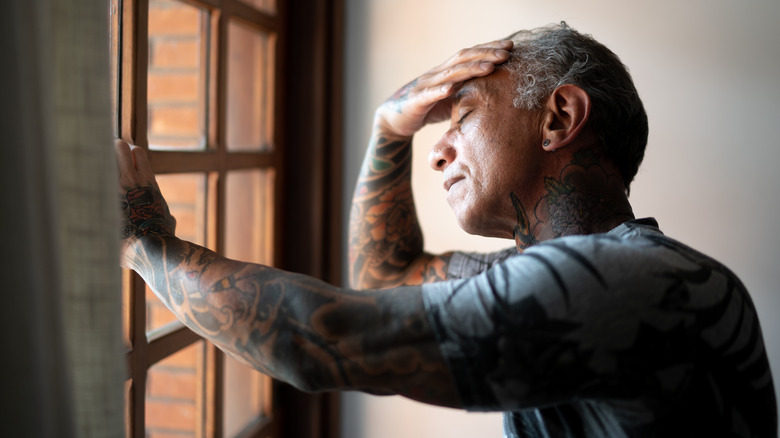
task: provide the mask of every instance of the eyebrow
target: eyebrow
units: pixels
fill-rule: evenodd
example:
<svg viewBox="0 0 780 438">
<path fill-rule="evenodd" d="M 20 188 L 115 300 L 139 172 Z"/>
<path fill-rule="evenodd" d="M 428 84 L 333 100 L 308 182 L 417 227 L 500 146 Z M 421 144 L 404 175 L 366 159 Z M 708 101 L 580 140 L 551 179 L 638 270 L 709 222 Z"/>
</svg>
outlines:
<svg viewBox="0 0 780 438">
<path fill-rule="evenodd" d="M 465 83 L 453 97 L 452 102 L 453 106 L 459 105 L 460 101 L 466 97 L 475 93 L 475 86 L 470 83 Z"/>
</svg>

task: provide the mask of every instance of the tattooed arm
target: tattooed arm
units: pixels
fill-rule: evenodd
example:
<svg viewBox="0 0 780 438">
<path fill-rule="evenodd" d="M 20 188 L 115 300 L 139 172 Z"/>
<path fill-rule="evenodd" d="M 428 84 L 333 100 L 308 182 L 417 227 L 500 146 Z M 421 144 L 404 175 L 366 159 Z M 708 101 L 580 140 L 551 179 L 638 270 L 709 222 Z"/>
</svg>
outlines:
<svg viewBox="0 0 780 438">
<path fill-rule="evenodd" d="M 460 51 L 443 64 L 429 71 L 405 86 L 378 108 L 375 115 L 373 134 L 360 173 L 353 199 L 349 230 L 350 286 L 358 288 L 384 288 L 402 285 L 415 285 L 445 279 L 450 255 L 446 254 L 437 256 L 423 252 L 423 238 L 416 214 L 411 186 L 412 136 L 425 125 L 449 119 L 451 103 L 449 98 L 464 81 L 490 74 L 497 65 L 509 59 L 507 49 L 512 47 L 512 41 L 496 41 Z"/>
<path fill-rule="evenodd" d="M 426 317 L 420 287 L 399 288 L 392 294 L 343 290 L 307 276 L 289 273 L 268 267 L 226 259 L 207 249 L 174 237 L 175 224 L 159 191 L 144 151 L 119 141 L 116 146 L 119 165 L 123 217 L 121 265 L 139 273 L 161 299 L 182 322 L 232 356 L 262 372 L 307 391 L 349 389 L 378 394 L 398 394 L 427 403 L 455 407 L 460 403 Z"/>
</svg>

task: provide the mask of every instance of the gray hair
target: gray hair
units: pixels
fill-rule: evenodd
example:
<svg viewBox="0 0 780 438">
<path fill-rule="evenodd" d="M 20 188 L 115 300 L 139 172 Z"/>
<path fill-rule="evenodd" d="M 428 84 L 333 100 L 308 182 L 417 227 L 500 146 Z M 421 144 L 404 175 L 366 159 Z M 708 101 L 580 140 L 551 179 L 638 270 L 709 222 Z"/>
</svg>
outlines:
<svg viewBox="0 0 780 438">
<path fill-rule="evenodd" d="M 517 84 L 514 106 L 530 110 L 540 109 L 544 101 L 557 87 L 568 84 L 578 86 L 587 92 L 591 99 L 591 112 L 589 125 L 601 139 L 606 155 L 613 160 L 619 169 L 627 190 L 636 173 L 643 158 L 648 136 L 648 122 L 644 108 L 627 68 L 614 53 L 589 35 L 582 35 L 562 21 L 561 24 L 517 32 L 508 38 L 516 43 L 509 59 L 504 65 L 515 78 Z"/>
</svg>

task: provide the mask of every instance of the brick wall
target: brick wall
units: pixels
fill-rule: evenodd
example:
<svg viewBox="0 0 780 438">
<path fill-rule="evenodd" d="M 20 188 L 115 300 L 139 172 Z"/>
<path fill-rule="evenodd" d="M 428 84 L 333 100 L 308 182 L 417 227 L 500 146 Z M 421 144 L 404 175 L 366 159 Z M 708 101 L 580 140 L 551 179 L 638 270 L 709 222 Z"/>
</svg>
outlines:
<svg viewBox="0 0 780 438">
<path fill-rule="evenodd" d="M 198 9 L 173 0 L 150 0 L 149 13 L 148 134 L 150 147 L 179 147 L 192 148 L 203 144 L 203 87 L 201 68 L 201 17 Z M 199 429 L 202 422 L 203 378 L 203 342 L 199 342 L 159 362 L 149 369 L 146 392 L 146 436 L 150 438 L 184 438 L 200 436 Z M 158 182 L 177 222 L 177 235 L 186 240 L 202 244 L 203 226 L 204 176 L 186 175 L 158 175 Z M 147 288 L 147 332 L 177 320 Z"/>
<path fill-rule="evenodd" d="M 203 341 L 169 357 L 150 368 L 147 382 L 146 409 L 146 437 L 151 438 L 173 438 L 196 437 L 197 426 L 201 420 L 199 413 L 201 407 L 199 401 L 203 399 L 198 393 L 202 388 L 201 382 L 202 371 L 197 365 L 202 359 Z"/>
<path fill-rule="evenodd" d="M 205 89 L 203 80 L 206 62 L 201 50 L 202 42 L 207 36 L 200 36 L 201 24 L 201 13 L 197 8 L 172 0 L 150 0 L 149 28 L 148 123 L 148 136 L 151 147 L 199 147 L 204 137 L 204 104 Z"/>
<path fill-rule="evenodd" d="M 197 8 L 176 0 L 149 0 L 148 136 L 150 148 L 202 148 L 205 144 L 205 55 L 201 46 L 209 37 L 201 34 L 203 17 Z M 228 112 L 233 123 L 227 126 L 228 148 L 232 150 L 269 148 L 273 123 L 272 104 L 273 98 L 273 37 L 231 22 L 228 39 L 231 46 L 229 73 Z M 204 388 L 204 343 L 199 343 L 156 364 L 149 370 L 146 399 L 146 435 L 150 438 L 196 438 L 202 436 Z M 226 201 L 229 206 L 227 219 L 231 230 L 242 230 L 240 236 L 226 235 L 226 248 L 234 258 L 268 264 L 272 263 L 272 210 L 240 207 L 273 205 L 273 172 L 236 171 L 228 175 Z M 225 358 L 224 435 L 230 437 L 263 412 L 266 401 L 262 388 L 270 383 L 267 378 L 230 358 Z M 206 183 L 204 174 L 158 174 L 158 182 L 177 222 L 177 235 L 185 240 L 204 244 Z M 147 332 L 162 327 L 176 319 L 151 291 L 147 290 Z M 241 0 L 258 8 L 273 11 L 276 3 L 272 0 Z"/>
</svg>

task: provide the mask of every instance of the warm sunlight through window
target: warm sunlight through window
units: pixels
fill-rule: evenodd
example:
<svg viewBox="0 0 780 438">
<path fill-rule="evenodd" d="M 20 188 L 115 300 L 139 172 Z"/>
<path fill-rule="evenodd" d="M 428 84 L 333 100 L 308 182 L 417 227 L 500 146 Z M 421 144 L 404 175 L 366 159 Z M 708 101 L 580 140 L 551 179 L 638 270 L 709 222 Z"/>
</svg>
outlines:
<svg viewBox="0 0 780 438">
<path fill-rule="evenodd" d="M 215 0 L 110 0 L 111 24 L 110 46 L 115 134 L 131 143 L 150 149 L 150 156 L 161 190 L 177 220 L 177 236 L 237 259 L 273 265 L 276 259 L 274 241 L 279 194 L 276 179 L 280 148 L 275 137 L 277 130 L 275 82 L 279 75 L 276 45 L 280 26 L 275 1 Z M 127 437 L 192 437 L 279 436 L 270 379 L 227 356 L 180 324 L 138 276 L 127 271 L 124 283 L 124 330 L 128 350 Z"/>
</svg>

